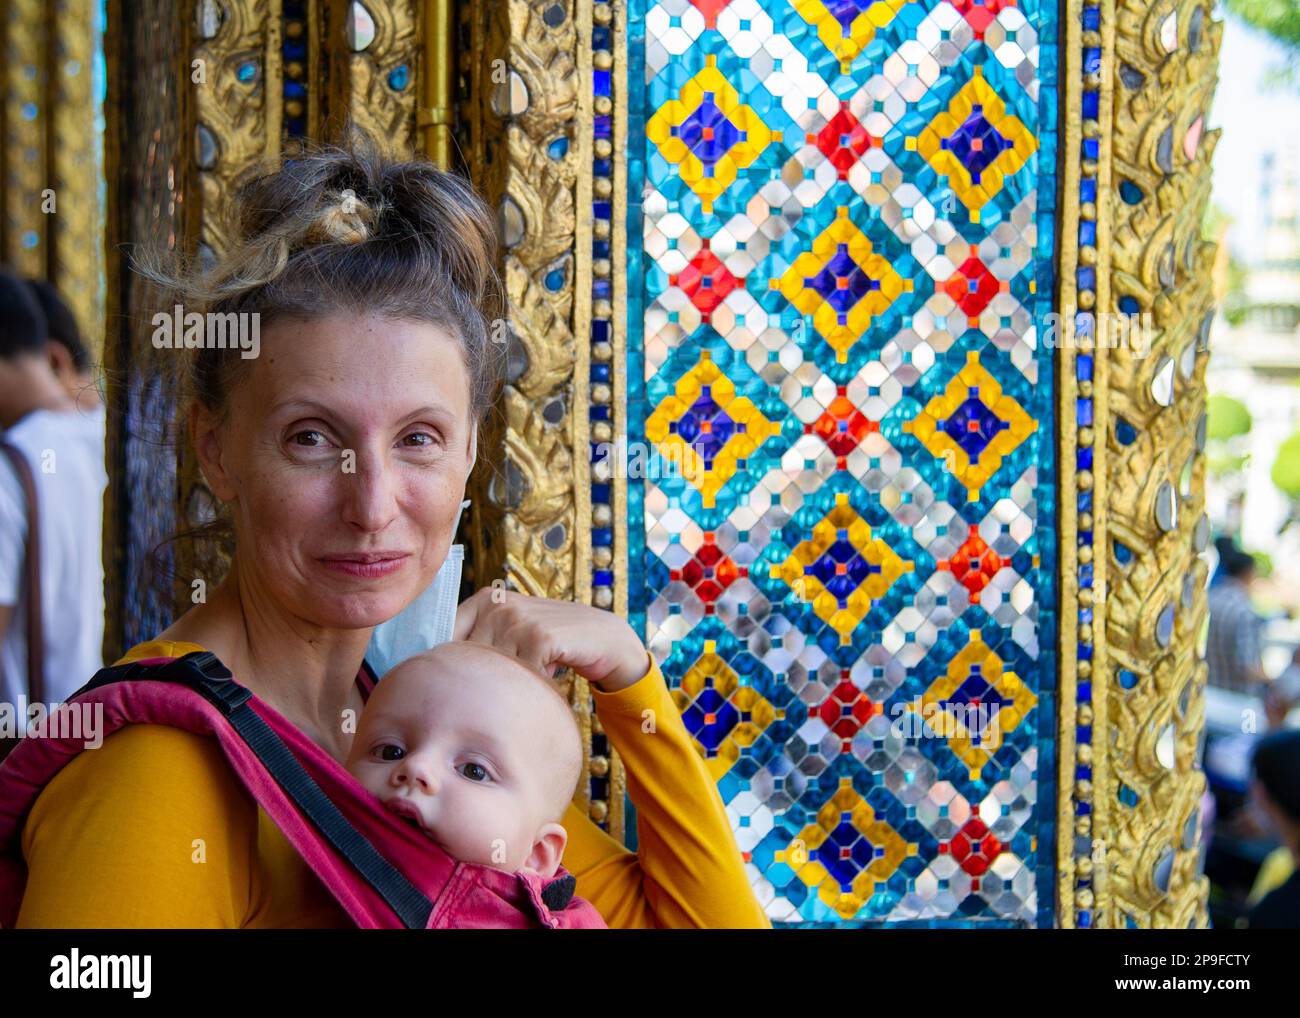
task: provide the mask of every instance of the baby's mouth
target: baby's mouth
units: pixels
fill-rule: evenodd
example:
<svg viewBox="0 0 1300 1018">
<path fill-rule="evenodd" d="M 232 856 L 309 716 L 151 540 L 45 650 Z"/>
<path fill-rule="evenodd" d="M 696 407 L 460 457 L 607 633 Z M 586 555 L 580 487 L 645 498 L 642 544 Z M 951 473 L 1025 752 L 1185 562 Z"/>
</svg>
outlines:
<svg viewBox="0 0 1300 1018">
<path fill-rule="evenodd" d="M 417 806 L 411 800 L 399 796 L 395 796 L 385 802 L 386 808 L 400 817 L 408 821 L 422 831 L 427 832 L 423 817 Z"/>
</svg>

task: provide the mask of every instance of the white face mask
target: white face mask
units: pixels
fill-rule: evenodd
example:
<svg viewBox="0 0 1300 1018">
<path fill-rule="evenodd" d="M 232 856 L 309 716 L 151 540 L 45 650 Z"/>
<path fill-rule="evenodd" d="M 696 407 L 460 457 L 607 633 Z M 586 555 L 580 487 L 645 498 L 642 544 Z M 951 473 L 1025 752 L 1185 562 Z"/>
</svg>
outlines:
<svg viewBox="0 0 1300 1018">
<path fill-rule="evenodd" d="M 403 660 L 452 639 L 457 608 L 464 553 L 464 545 L 452 544 L 444 563 L 429 586 L 399 614 L 374 628 L 365 658 L 377 677 L 381 677 Z M 471 471 L 477 459 L 477 429 L 471 431 L 470 466 Z M 466 499 L 460 503 L 452 529 L 453 536 L 458 531 L 461 517 L 470 500 Z"/>
<path fill-rule="evenodd" d="M 375 628 L 364 658 L 380 678 L 393 667 L 409 657 L 452 639 L 457 608 L 464 553 L 464 545 L 452 544 L 444 563 L 429 586 L 415 600 L 396 616 Z M 460 506 L 451 532 L 456 533 L 464 509 L 471 503 L 466 499 Z"/>
</svg>

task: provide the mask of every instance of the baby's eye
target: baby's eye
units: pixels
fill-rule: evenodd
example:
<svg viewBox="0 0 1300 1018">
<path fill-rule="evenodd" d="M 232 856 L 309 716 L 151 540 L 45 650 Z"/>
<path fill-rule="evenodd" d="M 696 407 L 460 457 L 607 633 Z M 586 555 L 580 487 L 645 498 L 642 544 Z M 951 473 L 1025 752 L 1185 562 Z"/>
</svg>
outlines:
<svg viewBox="0 0 1300 1018">
<path fill-rule="evenodd" d="M 375 750 L 380 759 L 387 761 L 393 761 L 402 759 L 406 755 L 404 748 L 395 744 L 384 744 Z"/>
<path fill-rule="evenodd" d="M 489 780 L 489 775 L 486 769 L 480 764 L 471 761 L 464 764 L 459 768 L 460 773 L 471 781 L 481 782 Z"/>
</svg>

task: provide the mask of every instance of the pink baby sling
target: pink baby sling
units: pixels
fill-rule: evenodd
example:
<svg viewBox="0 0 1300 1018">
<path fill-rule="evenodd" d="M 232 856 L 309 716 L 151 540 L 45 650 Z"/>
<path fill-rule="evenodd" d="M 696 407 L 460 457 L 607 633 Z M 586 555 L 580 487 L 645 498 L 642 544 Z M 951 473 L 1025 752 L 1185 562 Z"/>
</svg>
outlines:
<svg viewBox="0 0 1300 1018">
<path fill-rule="evenodd" d="M 46 733 L 22 739 L 0 766 L 0 928 L 14 927 L 28 877 L 20 842 L 26 819 L 42 789 L 84 747 L 85 737 L 51 737 L 71 727 L 55 724 L 55 715 L 73 704 L 102 703 L 104 739 L 127 723 L 164 724 L 215 738 L 236 775 L 358 927 L 450 929 L 607 928 L 595 907 L 574 895 L 575 879 L 562 868 L 549 881 L 532 874 L 513 874 L 455 860 L 415 827 L 384 808 L 342 765 L 233 678 L 216 656 L 204 650 L 176 658 L 153 658 L 102 669 L 75 695 L 51 713 Z M 357 680 L 366 696 L 375 681 L 366 668 Z"/>
</svg>

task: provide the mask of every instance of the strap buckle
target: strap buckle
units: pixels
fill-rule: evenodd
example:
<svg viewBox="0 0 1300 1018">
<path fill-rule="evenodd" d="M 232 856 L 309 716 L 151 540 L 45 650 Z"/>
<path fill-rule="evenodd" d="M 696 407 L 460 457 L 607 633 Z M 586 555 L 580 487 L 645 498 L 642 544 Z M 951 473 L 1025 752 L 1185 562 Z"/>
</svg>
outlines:
<svg viewBox="0 0 1300 1018">
<path fill-rule="evenodd" d="M 175 661 L 174 665 L 188 673 L 188 684 L 195 689 L 227 717 L 251 698 L 251 691 L 234 681 L 232 674 L 210 651 L 197 651 L 190 653 Z"/>
</svg>

